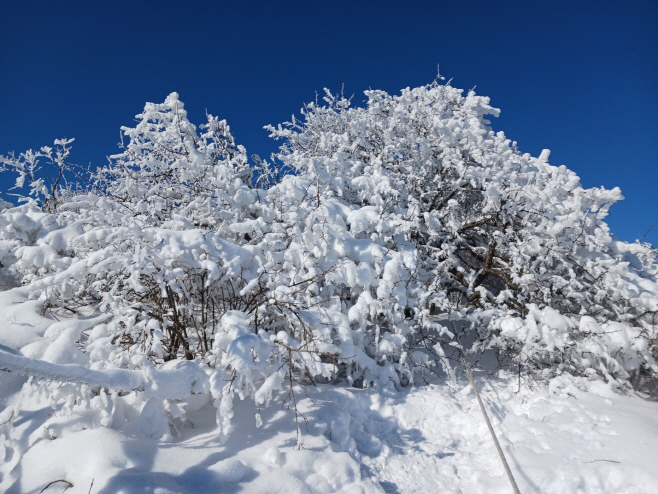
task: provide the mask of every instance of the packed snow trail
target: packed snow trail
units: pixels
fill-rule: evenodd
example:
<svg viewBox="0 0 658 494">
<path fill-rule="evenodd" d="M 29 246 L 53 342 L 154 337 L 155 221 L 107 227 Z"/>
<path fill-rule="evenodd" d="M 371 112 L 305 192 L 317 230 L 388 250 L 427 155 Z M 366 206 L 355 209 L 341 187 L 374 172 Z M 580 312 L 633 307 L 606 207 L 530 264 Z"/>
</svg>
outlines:
<svg viewBox="0 0 658 494">
<path fill-rule="evenodd" d="M 518 394 L 512 382 L 486 380 L 477 382 L 522 493 L 653 493 L 658 487 L 655 465 L 658 461 L 658 403 L 612 393 L 606 386 L 589 383 L 590 391 L 586 393 L 573 378 L 554 381 L 551 390 L 523 387 Z M 378 427 L 374 421 L 374 433 L 383 444 L 381 456 L 362 458 L 362 463 L 389 494 L 399 494 L 427 492 L 458 493 L 508 493 L 512 492 L 471 388 L 464 381 L 451 392 L 448 387 L 432 385 L 386 396 L 371 394 L 372 406 L 382 417 L 392 418 L 399 428 Z"/>
<path fill-rule="evenodd" d="M 462 355 L 462 361 L 470 383 L 475 393 L 486 423 L 497 450 L 499 456 L 509 479 L 515 494 L 520 494 L 517 484 L 515 479 L 500 445 L 496 434 L 492 426 L 486 410 L 473 378 L 471 369 L 466 358 Z"/>
</svg>

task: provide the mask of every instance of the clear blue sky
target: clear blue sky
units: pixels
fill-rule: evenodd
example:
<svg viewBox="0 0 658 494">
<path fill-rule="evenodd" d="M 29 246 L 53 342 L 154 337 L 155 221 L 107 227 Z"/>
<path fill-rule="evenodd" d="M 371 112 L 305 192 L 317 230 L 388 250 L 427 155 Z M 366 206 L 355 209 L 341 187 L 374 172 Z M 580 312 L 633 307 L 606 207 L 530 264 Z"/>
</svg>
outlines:
<svg viewBox="0 0 658 494">
<path fill-rule="evenodd" d="M 239 143 L 245 145 L 249 154 L 269 155 L 278 146 L 261 127 L 287 120 L 325 87 L 355 95 L 356 103 L 364 101 L 363 90 L 371 88 L 397 93 L 401 88 L 426 84 L 435 79 L 437 62 L 454 86 L 487 95 L 503 114 L 492 125 L 519 143 L 519 149 L 537 156 L 544 147 L 552 150 L 551 164 L 564 164 L 579 174 L 584 186 L 620 186 L 627 199 L 614 207 L 608 221 L 615 235 L 632 241 L 657 223 L 646 239 L 658 246 L 658 96 L 655 88 L 658 77 L 658 2 L 654 1 L 396 1 L 159 1 L 1 1 L 0 6 L 0 99 L 0 154 L 39 147 L 63 136 L 76 138 L 72 162 L 97 165 L 116 152 L 120 125 L 130 125 L 146 101 L 162 102 L 169 92 L 178 91 L 194 124 L 203 122 L 205 110 L 227 119 Z"/>
</svg>

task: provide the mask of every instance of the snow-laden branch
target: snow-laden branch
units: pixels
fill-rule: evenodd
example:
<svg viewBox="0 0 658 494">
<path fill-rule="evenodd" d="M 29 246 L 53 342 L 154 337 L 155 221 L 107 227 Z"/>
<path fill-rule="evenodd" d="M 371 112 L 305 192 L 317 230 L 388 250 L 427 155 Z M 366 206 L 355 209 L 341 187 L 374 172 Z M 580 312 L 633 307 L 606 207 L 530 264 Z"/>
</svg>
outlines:
<svg viewBox="0 0 658 494">
<path fill-rule="evenodd" d="M 143 370 L 112 369 L 96 370 L 78 364 L 57 364 L 0 351 L 0 370 L 41 380 L 54 381 L 66 383 L 84 384 L 96 388 L 106 388 L 124 392 L 145 391 L 147 396 L 152 396 L 161 399 L 181 399 L 187 397 L 196 390 L 200 390 L 207 386 L 208 377 L 200 371 L 198 365 L 186 362 L 178 362 L 169 368 L 157 370 L 153 369 Z"/>
</svg>

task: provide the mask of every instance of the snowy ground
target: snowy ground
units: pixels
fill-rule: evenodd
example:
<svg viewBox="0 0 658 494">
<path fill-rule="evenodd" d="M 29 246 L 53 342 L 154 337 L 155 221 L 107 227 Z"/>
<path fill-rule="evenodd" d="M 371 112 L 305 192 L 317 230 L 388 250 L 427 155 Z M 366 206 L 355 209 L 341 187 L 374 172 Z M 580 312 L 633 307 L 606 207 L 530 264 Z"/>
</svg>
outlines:
<svg viewBox="0 0 658 494">
<path fill-rule="evenodd" d="M 214 423 L 215 410 L 207 404 L 188 414 L 181 436 L 169 444 L 146 438 L 139 418 L 116 429 L 89 426 L 84 420 L 54 416 L 49 403 L 19 397 L 26 378 L 0 373 L 0 424 L 0 458 L 0 492 L 13 493 L 149 493 L 378 493 L 512 493 L 473 392 L 465 379 L 454 386 L 439 383 L 396 392 L 380 392 L 327 386 L 309 387 L 299 406 L 309 423 L 302 426 L 304 449 L 297 449 L 294 416 L 275 403 L 260 411 L 265 425 L 254 428 L 256 409 L 252 401 L 235 403 L 235 429 L 226 444 L 220 443 Z M 475 375 L 485 404 L 522 493 L 658 493 L 658 402 L 613 393 L 604 385 L 566 379 L 553 381 L 549 388 L 522 383 L 520 391 L 516 379 L 494 378 L 481 374 Z M 40 339 L 51 321 L 36 314 L 34 302 L 26 302 L 19 289 L 0 293 L 3 324 L 0 328 L 0 351 L 18 350 Z"/>
</svg>

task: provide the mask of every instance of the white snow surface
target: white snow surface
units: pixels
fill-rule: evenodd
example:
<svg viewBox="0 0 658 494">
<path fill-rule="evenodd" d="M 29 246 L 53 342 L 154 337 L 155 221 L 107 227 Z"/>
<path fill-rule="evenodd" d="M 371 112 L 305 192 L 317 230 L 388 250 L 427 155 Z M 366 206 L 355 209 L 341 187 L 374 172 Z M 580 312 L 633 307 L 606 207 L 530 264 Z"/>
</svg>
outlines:
<svg viewBox="0 0 658 494">
<path fill-rule="evenodd" d="M 24 376 L 1 372 L 0 387 L 0 492 L 9 493 L 195 493 L 426 493 L 507 493 L 512 491 L 470 385 L 464 378 L 453 384 L 438 382 L 401 390 L 361 389 L 320 384 L 296 390 L 299 409 L 306 419 L 301 425 L 303 449 L 297 446 L 295 414 L 277 405 L 284 397 L 274 394 L 271 406 L 258 409 L 257 401 L 234 399 L 233 431 L 227 438 L 219 434 L 214 409 L 202 393 L 178 404 L 187 409 L 177 434 L 164 441 L 148 437 L 162 426 L 164 405 L 175 417 L 176 402 L 158 400 L 157 393 L 145 403 L 137 417 L 130 417 L 131 393 L 108 403 L 110 408 L 99 422 L 96 414 L 63 414 L 64 405 L 37 401 Z M 514 377 L 476 372 L 476 381 L 521 493 L 655 493 L 658 489 L 658 403 L 638 396 L 615 393 L 603 382 L 571 377 L 554 378 L 547 387 L 519 381 Z M 6 360 L 13 356 L 28 362 L 34 351 L 58 323 L 38 314 L 35 304 L 25 298 L 19 289 L 0 293 L 3 323 L 0 327 L 0 351 Z M 173 364 L 161 372 L 185 372 L 185 365 Z M 159 391 L 167 388 L 166 379 L 155 376 Z M 123 420 L 116 419 L 122 402 L 126 407 Z M 43 361 L 44 373 L 57 364 Z M 264 424 L 256 429 L 253 420 L 259 420 Z"/>
</svg>

